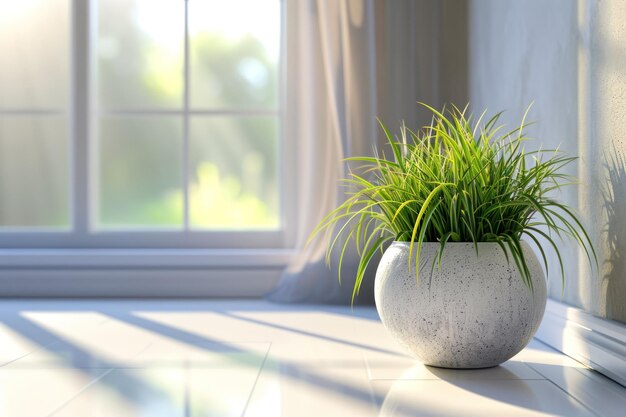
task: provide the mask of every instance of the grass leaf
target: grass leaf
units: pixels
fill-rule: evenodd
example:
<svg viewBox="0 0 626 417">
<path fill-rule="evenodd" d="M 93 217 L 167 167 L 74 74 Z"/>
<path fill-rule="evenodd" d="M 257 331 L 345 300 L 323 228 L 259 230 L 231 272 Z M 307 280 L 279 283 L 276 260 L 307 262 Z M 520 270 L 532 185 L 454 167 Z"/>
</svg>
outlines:
<svg viewBox="0 0 626 417">
<path fill-rule="evenodd" d="M 556 253 L 564 283 L 563 259 L 553 236 L 572 239 L 584 249 L 590 263 L 597 267 L 596 253 L 589 236 L 573 209 L 554 199 L 555 192 L 574 183 L 575 179 L 563 172 L 564 167 L 576 160 L 557 150 L 538 149 L 526 151 L 524 147 L 529 140 L 525 133 L 528 110 L 517 128 L 507 131 L 499 122 L 502 112 L 488 118 L 484 111 L 476 121 L 468 112 L 468 105 L 461 109 L 455 106 L 440 111 L 425 104 L 421 104 L 433 114 L 430 125 L 413 130 L 402 124 L 396 137 L 379 121 L 392 157 L 388 159 L 382 151 L 373 156 L 347 158 L 352 167 L 343 183 L 347 188 L 347 199 L 327 215 L 313 231 L 309 240 L 323 235 L 329 242 L 325 260 L 330 261 L 333 248 L 341 244 L 339 263 L 340 270 L 350 242 L 354 243 L 360 257 L 352 297 L 354 301 L 374 254 L 392 240 L 409 242 L 410 259 L 415 261 L 416 275 L 423 242 L 440 242 L 433 265 L 439 265 L 447 244 L 451 242 L 472 242 L 477 252 L 479 242 L 495 242 L 502 248 L 508 262 L 512 260 L 519 270 L 524 283 L 532 290 L 532 277 L 520 242 L 524 236 L 538 246 L 547 274 L 549 256 L 544 245 Z"/>
</svg>

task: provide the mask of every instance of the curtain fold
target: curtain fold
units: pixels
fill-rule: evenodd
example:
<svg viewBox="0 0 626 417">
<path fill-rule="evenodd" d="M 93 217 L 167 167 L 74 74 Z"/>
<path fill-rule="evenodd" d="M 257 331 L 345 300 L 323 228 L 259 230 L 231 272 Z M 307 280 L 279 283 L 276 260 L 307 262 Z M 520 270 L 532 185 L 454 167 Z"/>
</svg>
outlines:
<svg viewBox="0 0 626 417">
<path fill-rule="evenodd" d="M 268 299 L 279 302 L 350 303 L 358 259 L 356 253 L 348 253 L 343 262 L 342 285 L 337 284 L 337 253 L 332 254 L 330 270 L 325 264 L 324 257 L 328 239 L 318 239 L 305 248 L 310 233 L 322 218 L 342 201 L 345 191 L 339 188 L 340 179 L 345 176 L 346 168 L 343 159 L 347 157 L 371 155 L 382 137 L 378 131 L 376 117 L 383 114 L 389 123 L 397 123 L 393 116 L 410 114 L 419 98 L 429 101 L 430 97 L 418 97 L 415 90 L 417 75 L 408 71 L 397 72 L 395 65 L 416 68 L 415 27 L 421 23 L 410 18 L 416 7 L 416 3 L 433 5 L 437 2 L 406 0 L 385 1 L 365 0 L 287 0 L 288 117 L 287 137 L 296 141 L 296 195 L 288 197 L 289 202 L 296 205 L 297 217 L 295 228 L 297 254 L 274 290 L 267 295 Z M 356 303 L 371 303 L 373 299 L 373 278 L 374 268 L 370 268 Z M 407 50 L 394 49 L 394 42 L 407 46 Z M 424 20 L 429 21 L 428 13 L 423 13 Z"/>
</svg>

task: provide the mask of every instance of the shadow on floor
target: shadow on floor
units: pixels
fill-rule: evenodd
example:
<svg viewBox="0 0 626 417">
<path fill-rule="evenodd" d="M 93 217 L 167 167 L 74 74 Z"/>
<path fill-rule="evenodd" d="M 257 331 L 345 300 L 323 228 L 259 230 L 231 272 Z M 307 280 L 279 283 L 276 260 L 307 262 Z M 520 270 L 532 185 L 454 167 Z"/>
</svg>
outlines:
<svg viewBox="0 0 626 417">
<path fill-rule="evenodd" d="M 235 365 L 259 368 L 259 362 L 264 372 L 276 372 L 281 380 L 293 380 L 336 394 L 341 394 L 353 400 L 369 404 L 381 404 L 384 400 L 384 396 L 350 384 L 321 375 L 310 369 L 289 361 L 271 359 L 255 352 L 243 349 L 233 344 L 206 337 L 135 315 L 133 311 L 144 310 L 135 308 L 128 311 L 119 308 L 113 309 L 97 308 L 85 302 L 69 303 L 68 308 L 58 308 L 62 301 L 48 303 L 44 302 L 37 306 L 29 305 L 26 311 L 53 312 L 84 311 L 95 312 L 119 321 L 154 333 L 177 342 L 185 343 L 214 352 L 227 352 L 231 354 L 224 357 Z M 147 399 L 159 399 L 159 404 L 168 403 L 168 392 L 158 388 L 130 373 L 127 364 L 113 362 L 97 355 L 76 344 L 70 340 L 47 329 L 39 324 L 23 316 L 20 311 L 13 311 L 4 304 L 0 309 L 0 321 L 16 333 L 40 346 L 59 360 L 55 366 L 71 367 L 88 375 L 92 369 L 115 369 L 115 378 L 102 377 L 99 381 L 130 403 L 143 406 Z M 222 311 L 210 308 L 204 303 L 193 302 L 191 306 L 180 303 L 180 309 L 171 308 L 169 301 L 167 308 L 157 309 L 152 301 L 143 305 L 150 311 L 199 311 L 228 314 Z M 417 414 L 421 411 L 410 404 L 404 404 L 403 407 Z M 300 311 L 308 311 L 309 306 L 294 309 Z M 129 301 L 129 306 L 137 307 L 137 303 Z M 286 311 L 282 306 L 278 311 Z M 259 311 L 252 307 L 249 311 Z M 11 363 L 15 366 L 19 360 Z"/>
</svg>

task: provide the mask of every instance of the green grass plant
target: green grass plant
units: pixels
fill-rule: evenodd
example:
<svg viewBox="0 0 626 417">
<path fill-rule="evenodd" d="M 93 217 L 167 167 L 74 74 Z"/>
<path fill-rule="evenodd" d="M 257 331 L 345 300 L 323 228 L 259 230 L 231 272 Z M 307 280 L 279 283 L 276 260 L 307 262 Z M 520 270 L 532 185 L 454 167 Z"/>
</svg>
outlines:
<svg viewBox="0 0 626 417">
<path fill-rule="evenodd" d="M 519 127 L 506 132 L 499 122 L 502 112 L 487 120 L 484 113 L 477 119 L 467 115 L 467 107 L 463 110 L 455 107 L 440 111 L 424 104 L 432 113 L 432 124 L 415 131 L 403 125 L 397 138 L 380 122 L 389 146 L 390 158 L 381 152 L 372 157 L 353 157 L 346 160 L 355 167 L 344 181 L 348 191 L 346 200 L 324 218 L 312 233 L 311 238 L 324 233 L 329 239 L 326 256 L 328 263 L 334 249 L 339 247 L 339 278 L 341 282 L 341 268 L 349 243 L 354 242 L 360 257 L 352 296 L 353 302 L 361 286 L 366 269 L 377 251 L 382 251 L 391 240 L 410 242 L 410 259 L 414 259 L 417 280 L 419 256 L 424 242 L 439 242 L 436 261 L 440 262 L 446 246 L 449 242 L 473 242 L 477 252 L 479 242 L 495 242 L 502 248 L 510 263 L 513 258 L 525 284 L 532 290 L 532 279 L 520 242 L 525 238 L 539 249 L 547 273 L 548 259 L 545 246 L 551 246 L 558 260 L 564 282 L 563 260 L 555 237 L 572 238 L 582 247 L 591 264 L 596 255 L 588 235 L 574 210 L 555 198 L 558 190 L 575 182 L 562 168 L 576 160 L 557 150 L 525 150 L 524 145 L 527 140 L 525 114 Z"/>
</svg>

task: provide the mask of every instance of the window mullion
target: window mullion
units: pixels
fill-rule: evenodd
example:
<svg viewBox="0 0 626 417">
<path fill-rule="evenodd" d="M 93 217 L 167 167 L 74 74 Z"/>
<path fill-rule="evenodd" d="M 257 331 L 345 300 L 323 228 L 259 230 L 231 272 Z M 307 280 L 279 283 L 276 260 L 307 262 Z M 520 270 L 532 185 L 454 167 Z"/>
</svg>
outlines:
<svg viewBox="0 0 626 417">
<path fill-rule="evenodd" d="M 71 200 L 73 228 L 75 234 L 82 236 L 87 234 L 89 227 L 89 164 L 89 104 L 90 82 L 89 78 L 90 18 L 90 1 L 74 0 L 72 10 L 72 58 L 71 66 L 72 74 L 71 93 L 70 126 L 72 149 L 72 167 L 71 172 L 72 196 Z"/>
<path fill-rule="evenodd" d="M 189 215 L 189 173 L 190 169 L 189 164 L 189 76 L 190 72 L 189 63 L 189 30 L 188 7 L 188 0 L 185 0 L 184 15 L 184 49 L 183 54 L 184 58 L 183 69 L 183 81 L 184 85 L 183 98 L 183 134 L 182 165 L 183 173 L 182 177 L 183 203 L 183 208 L 184 230 L 188 231 L 190 226 Z"/>
</svg>

